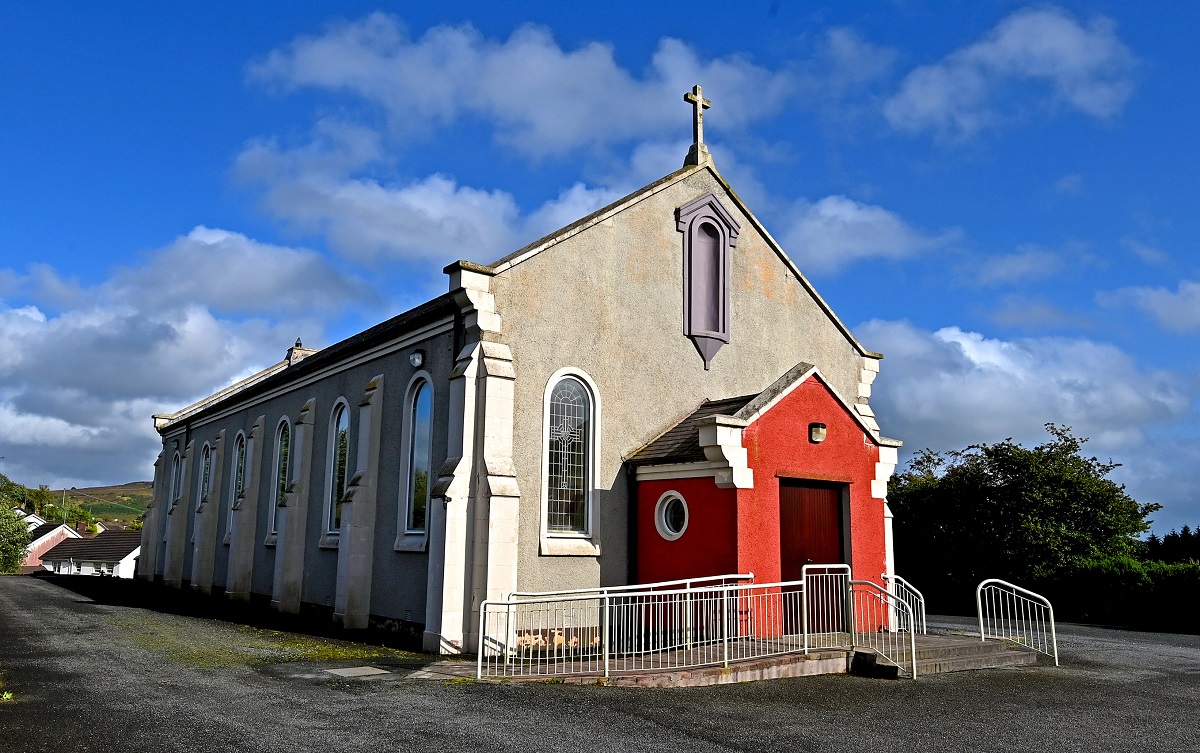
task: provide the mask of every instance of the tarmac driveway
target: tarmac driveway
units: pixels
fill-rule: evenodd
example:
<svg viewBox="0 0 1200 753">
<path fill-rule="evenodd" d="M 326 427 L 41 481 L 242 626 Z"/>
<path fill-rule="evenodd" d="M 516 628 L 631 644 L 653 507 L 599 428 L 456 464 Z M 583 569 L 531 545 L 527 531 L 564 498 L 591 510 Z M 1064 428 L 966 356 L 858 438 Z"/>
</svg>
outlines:
<svg viewBox="0 0 1200 753">
<path fill-rule="evenodd" d="M 44 579 L 0 576 L 0 692 L 13 695 L 0 703 L 0 751 L 437 751 L 489 750 L 536 751 L 740 751 L 1200 751 L 1200 637 L 1126 632 L 1060 625 L 1059 642 L 1063 665 L 959 673 L 896 681 L 830 676 L 706 688 L 664 689 L 584 687 L 547 683 L 478 683 L 455 678 L 417 679 L 431 657 L 136 608 L 98 604 Z M 347 679 L 324 670 L 365 666 L 388 672 Z"/>
</svg>

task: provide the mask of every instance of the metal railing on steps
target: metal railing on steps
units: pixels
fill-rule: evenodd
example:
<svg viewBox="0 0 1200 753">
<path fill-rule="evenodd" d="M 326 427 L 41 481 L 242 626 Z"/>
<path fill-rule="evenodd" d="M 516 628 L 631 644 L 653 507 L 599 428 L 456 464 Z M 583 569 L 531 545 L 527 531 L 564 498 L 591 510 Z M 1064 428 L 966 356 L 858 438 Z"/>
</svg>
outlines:
<svg viewBox="0 0 1200 753">
<path fill-rule="evenodd" d="M 1048 599 L 1037 593 L 1000 579 L 986 579 L 977 586 L 976 597 L 980 636 L 985 642 L 988 638 L 1007 640 L 1015 644 L 1053 657 L 1055 665 L 1059 665 L 1053 608 Z"/>
<path fill-rule="evenodd" d="M 743 574 L 609 588 L 576 589 L 538 593 L 521 592 L 501 601 L 485 601 L 480 608 L 477 677 L 549 677 L 580 674 L 609 676 L 613 672 L 667 671 L 812 651 L 868 649 L 895 665 L 911 664 L 910 674 L 915 677 L 915 651 L 913 647 L 914 613 L 905 601 L 874 582 L 853 580 L 847 565 L 814 565 L 803 568 L 801 580 L 761 584 L 744 582 L 753 575 Z"/>
<path fill-rule="evenodd" d="M 923 594 L 904 578 L 898 575 L 883 573 L 881 578 L 890 585 L 888 590 L 909 606 L 913 618 L 912 631 L 921 634 L 927 634 L 926 614 L 925 601 Z"/>
<path fill-rule="evenodd" d="M 885 661 L 909 672 L 910 678 L 915 679 L 917 675 L 917 656 L 912 609 L 906 602 L 872 581 L 851 580 L 849 584 L 852 597 L 852 648 L 868 648 Z"/>
</svg>

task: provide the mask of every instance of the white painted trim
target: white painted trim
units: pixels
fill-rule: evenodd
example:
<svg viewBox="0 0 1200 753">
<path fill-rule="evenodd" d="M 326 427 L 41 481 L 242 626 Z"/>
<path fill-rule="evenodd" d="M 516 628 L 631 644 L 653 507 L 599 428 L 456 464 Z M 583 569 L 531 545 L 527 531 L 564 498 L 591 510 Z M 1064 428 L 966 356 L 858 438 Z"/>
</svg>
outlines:
<svg viewBox="0 0 1200 753">
<path fill-rule="evenodd" d="M 296 391 L 318 382 L 335 373 L 351 369 L 366 362 L 382 357 L 453 330 L 454 324 L 454 316 L 447 316 L 411 333 L 407 336 L 393 340 L 364 352 L 353 358 L 347 358 L 329 365 L 303 379 L 285 384 L 255 397 L 255 404 L 261 404 L 280 396 Z M 191 426 L 197 428 L 245 410 L 246 404 L 241 401 L 225 409 L 206 417 Z M 167 422 L 158 428 L 163 436 L 170 433 L 180 421 L 186 418 L 187 407 L 178 413 L 163 417 Z"/>
<path fill-rule="evenodd" d="M 404 391 L 399 449 L 400 453 L 400 469 L 397 504 L 397 534 L 394 544 L 394 551 L 426 551 L 432 503 L 434 498 L 430 496 L 426 504 L 425 526 L 423 530 L 410 530 L 408 526 L 409 486 L 411 482 L 411 446 L 413 425 L 414 399 L 418 388 L 423 384 L 430 390 L 431 414 L 430 459 L 432 464 L 432 428 L 434 424 L 433 412 L 436 407 L 436 395 L 433 378 L 428 371 L 423 369 L 415 372 L 410 379 Z M 428 489 L 431 493 L 436 480 L 436 469 L 430 468 Z"/>
<path fill-rule="evenodd" d="M 339 396 L 331 407 L 327 424 L 327 446 L 323 498 L 323 525 L 320 546 L 324 548 L 336 547 L 336 538 L 340 530 L 333 528 L 334 501 L 332 497 L 332 489 L 334 478 L 336 445 L 335 441 L 336 429 L 336 422 L 339 406 L 345 411 L 347 427 L 347 456 L 345 485 L 347 489 L 350 479 L 350 452 L 349 443 L 352 433 L 350 407 L 346 398 Z"/>
<path fill-rule="evenodd" d="M 871 422 L 866 421 L 856 406 L 863 405 L 858 403 L 852 404 L 847 402 L 833 387 L 818 367 L 813 366 L 789 384 L 753 414 L 745 418 L 748 424 L 752 424 L 772 409 L 782 400 L 809 379 L 815 377 L 837 400 L 871 440 L 878 445 L 885 445 L 885 440 L 879 436 L 879 428 Z M 863 406 L 869 411 L 869 406 Z"/>
<path fill-rule="evenodd" d="M 753 470 L 748 465 L 748 453 L 743 444 L 743 432 L 748 424 L 742 420 L 725 416 L 711 416 L 700 421 L 698 427 L 698 440 L 708 461 L 723 464 L 715 477 L 715 483 L 720 488 L 738 488 L 749 489 L 754 487 Z"/>
<path fill-rule="evenodd" d="M 636 472 L 637 481 L 662 480 L 668 480 L 686 478 L 692 478 L 715 477 L 718 473 L 727 469 L 727 464 L 720 462 L 714 462 L 705 460 L 688 463 L 677 463 L 639 466 Z"/>
<path fill-rule="evenodd" d="M 600 545 L 594 523 L 595 486 L 600 470 L 602 427 L 602 403 L 599 389 L 594 380 L 584 371 L 576 367 L 564 367 L 555 371 L 548 379 L 543 394 L 541 470 L 540 489 L 540 547 L 542 555 L 600 556 Z M 586 500 L 586 530 L 583 534 L 550 532 L 548 528 L 548 508 L 549 434 L 550 402 L 554 387 L 564 378 L 573 378 L 582 383 L 588 392 L 592 402 L 592 414 L 590 422 L 590 449 L 585 477 L 587 489 Z"/>
<path fill-rule="evenodd" d="M 660 536 L 667 541 L 676 541 L 683 536 L 687 529 L 690 521 L 690 510 L 685 497 L 676 490 L 668 490 L 661 495 L 656 503 L 654 511 L 654 519 L 656 528 Z M 684 522 L 679 532 L 673 532 L 667 527 L 665 517 L 666 504 L 671 500 L 676 498 L 683 504 L 684 512 Z"/>
</svg>

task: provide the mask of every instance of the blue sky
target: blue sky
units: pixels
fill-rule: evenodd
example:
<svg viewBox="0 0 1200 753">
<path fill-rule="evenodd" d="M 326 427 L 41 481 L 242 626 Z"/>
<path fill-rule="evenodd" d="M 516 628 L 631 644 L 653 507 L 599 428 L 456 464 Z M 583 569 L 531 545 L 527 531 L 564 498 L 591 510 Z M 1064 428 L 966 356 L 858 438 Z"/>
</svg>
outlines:
<svg viewBox="0 0 1200 753">
<path fill-rule="evenodd" d="M 1095 454 L 1124 464 L 1116 473 L 1138 500 L 1162 502 L 1155 530 L 1199 523 L 1200 266 L 1194 247 L 1200 235 L 1200 98 L 1194 42 L 1200 32 L 1200 5 L 1182 4 L 956 2 L 805 3 L 692 3 L 687 12 L 647 4 L 482 4 L 258 3 L 235 9 L 207 3 L 8 5 L 0 32 L 0 471 L 26 484 L 82 485 L 148 478 L 156 447 L 149 414 L 173 409 L 279 359 L 293 339 L 324 346 L 444 290 L 443 264 L 458 257 L 487 262 L 679 166 L 690 140 L 689 111 L 680 94 L 697 82 L 711 101 L 705 132 L 719 168 L 863 342 L 886 355 L 873 401 L 885 432 L 916 448 L 951 449 L 1010 437 L 1037 443 L 1048 420 L 1073 426 Z"/>
</svg>

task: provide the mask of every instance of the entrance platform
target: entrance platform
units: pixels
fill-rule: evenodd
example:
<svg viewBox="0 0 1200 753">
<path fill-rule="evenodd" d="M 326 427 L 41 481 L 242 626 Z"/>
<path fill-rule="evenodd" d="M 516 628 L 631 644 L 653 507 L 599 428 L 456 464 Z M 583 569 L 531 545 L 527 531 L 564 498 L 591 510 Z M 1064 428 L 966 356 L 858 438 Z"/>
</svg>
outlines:
<svg viewBox="0 0 1200 753">
<path fill-rule="evenodd" d="M 828 674 L 851 673 L 890 679 L 908 676 L 908 671 L 880 661 L 876 655 L 866 650 L 820 649 L 807 652 L 742 661 L 731 661 L 728 667 L 717 665 L 696 667 L 651 669 L 635 671 L 612 671 L 607 678 L 601 673 L 570 673 L 553 676 L 530 676 L 503 678 L 513 682 L 557 682 L 575 684 L 644 687 L 684 687 L 717 685 Z M 1016 647 L 1012 643 L 960 635 L 917 635 L 917 677 L 938 673 L 1021 666 L 1039 663 L 1039 654 Z M 905 667 L 910 665 L 909 656 L 897 657 Z"/>
</svg>

